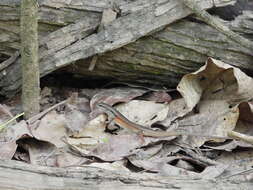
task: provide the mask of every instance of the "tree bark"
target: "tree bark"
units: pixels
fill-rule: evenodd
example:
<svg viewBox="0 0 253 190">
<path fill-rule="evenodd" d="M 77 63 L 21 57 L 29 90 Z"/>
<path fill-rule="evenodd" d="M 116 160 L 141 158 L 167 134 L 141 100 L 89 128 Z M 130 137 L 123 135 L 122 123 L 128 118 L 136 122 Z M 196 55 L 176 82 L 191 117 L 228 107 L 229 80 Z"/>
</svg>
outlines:
<svg viewBox="0 0 253 190">
<path fill-rule="evenodd" d="M 40 112 L 40 108 L 39 100 L 40 94 L 40 76 L 39 72 L 38 53 L 38 24 L 37 20 L 38 14 L 38 5 L 37 0 L 22 0 L 21 3 L 21 33 L 20 31 L 21 37 L 21 53 L 22 75 L 22 104 L 25 115 L 26 120 L 27 119 Z"/>
<path fill-rule="evenodd" d="M 239 189 L 248 190 L 252 190 L 252 183 L 240 180 L 233 182 L 231 180 L 227 179 L 220 180 L 196 179 L 185 178 L 181 176 L 166 177 L 153 174 L 123 172 L 117 171 L 110 171 L 94 167 L 90 167 L 86 166 L 82 167 L 58 168 L 30 165 L 15 161 L 4 161 L 0 160 L 0 189 L 7 190 L 19 190 L 23 189 L 42 190 L 49 190 L 53 189 L 62 190 L 68 190 L 95 189 L 106 190 L 110 189 L 115 190 L 119 188 L 129 190 L 135 189 L 140 190 L 150 190 L 154 189 L 158 190 L 167 189 L 180 189 L 185 190 L 190 189 L 199 190 L 206 189 L 229 190 L 234 190 Z"/>
<path fill-rule="evenodd" d="M 123 0 L 119 0 L 117 5 L 121 11 L 117 19 L 103 30 L 97 33 L 94 33 L 99 24 L 102 11 L 110 6 L 106 0 L 101 0 L 88 3 L 72 3 L 68 4 L 61 1 L 45 1 L 41 4 L 40 15 L 40 69 L 42 76 L 47 74 L 71 63 L 78 63 L 65 69 L 69 72 L 72 72 L 84 76 L 109 77 L 124 81 L 126 80 L 153 83 L 157 83 L 171 87 L 175 86 L 183 75 L 199 68 L 209 56 L 217 59 L 221 59 L 226 62 L 246 70 L 252 71 L 252 51 L 246 48 L 243 48 L 215 30 L 202 22 L 187 19 L 175 22 L 176 21 L 191 14 L 191 10 L 182 4 L 182 1 L 156 1 L 140 0 L 128 2 Z M 4 69 L 0 73 L 0 94 L 5 95 L 10 95 L 16 93 L 20 86 L 19 63 L 19 58 L 14 63 Z M 239 17 L 234 21 L 224 23 L 230 29 L 250 39 L 250 35 L 253 27 L 250 21 L 250 17 L 252 17 L 252 12 L 248 11 Z M 15 47 L 19 47 L 18 39 L 15 40 L 15 34 L 10 33 L 7 39 L 14 39 L 5 41 L 3 50 L 0 52 L 10 56 L 16 52 Z M 89 71 L 90 60 L 85 59 L 99 53 L 99 56 L 96 66 L 93 71 Z M 6 11 L 15 12 L 18 6 L 18 2 L 14 6 L 8 5 L 6 10 L 6 4 L 11 0 L 5 0 L 5 6 L 0 1 L 0 8 Z M 14 19 L 15 14 L 3 15 L 0 26 L 4 30 L 8 30 L 3 23 L 10 22 L 10 19 Z M 204 9 L 210 8 L 214 5 L 212 0 L 205 0 L 198 4 Z M 224 6 L 232 3 L 235 1 L 221 1 L 215 1 L 215 7 Z M 141 37 L 145 35 L 150 35 L 142 38 Z M 55 31 L 50 33 L 50 29 Z M 125 44 L 136 41 L 128 45 Z M 76 21 L 74 24 L 68 24 Z M 12 72 L 16 72 L 14 76 Z M 155 33 L 158 30 L 162 31 Z"/>
</svg>

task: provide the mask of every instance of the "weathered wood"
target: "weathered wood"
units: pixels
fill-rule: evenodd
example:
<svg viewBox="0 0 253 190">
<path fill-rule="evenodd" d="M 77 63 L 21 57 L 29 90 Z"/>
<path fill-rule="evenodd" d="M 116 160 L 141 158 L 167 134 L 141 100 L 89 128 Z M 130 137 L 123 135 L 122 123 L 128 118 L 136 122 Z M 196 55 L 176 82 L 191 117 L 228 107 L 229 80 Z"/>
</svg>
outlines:
<svg viewBox="0 0 253 190">
<path fill-rule="evenodd" d="M 193 12 L 195 14 L 202 20 L 206 22 L 209 25 L 213 27 L 229 38 L 233 41 L 240 45 L 249 49 L 253 49 L 253 42 L 236 33 L 231 30 L 216 18 L 212 17 L 207 11 L 203 10 L 202 11 L 200 6 L 194 1 L 196 0 L 183 0 L 185 5 L 190 8 Z"/>
<path fill-rule="evenodd" d="M 137 81 L 141 83 L 144 81 L 154 84 L 156 80 L 159 84 L 175 86 L 184 74 L 197 70 L 205 61 L 209 57 L 213 57 L 224 61 L 228 63 L 246 70 L 251 71 L 253 70 L 251 51 L 231 41 L 227 37 L 211 27 L 202 23 L 194 22 L 187 20 L 183 20 L 169 26 L 161 31 L 141 39 L 136 42 L 114 51 L 106 53 L 97 60 L 96 68 L 93 72 L 89 72 L 88 69 L 89 60 L 80 60 L 77 64 L 65 68 L 66 71 L 85 76 L 98 76 L 105 77 L 110 75 L 116 79 L 121 80 Z M 253 23 L 250 21 L 253 14 L 253 12 L 246 12 L 235 20 L 227 23 L 228 26 L 235 31 L 246 36 L 253 41 L 253 39 L 251 35 L 253 30 Z"/>
<path fill-rule="evenodd" d="M 92 56 L 92 55 L 116 49 L 130 43 L 135 41 L 141 37 L 153 32 L 159 30 L 169 24 L 190 14 L 192 12 L 184 6 L 181 1 L 176 0 L 170 1 L 165 1 L 161 4 L 159 0 L 155 1 L 141 0 L 136 2 L 146 3 L 146 6 L 141 9 L 137 11 L 133 11 L 126 16 L 117 19 L 107 26 L 103 30 L 84 39 L 78 41 L 70 46 L 63 49 L 49 56 L 42 58 L 42 63 L 48 66 L 51 71 L 55 70 L 61 67 L 65 66 L 74 61 Z M 212 7 L 212 3 L 208 0 L 204 1 L 203 0 L 198 2 L 200 7 L 204 9 Z M 47 71 L 41 72 L 47 74 Z M 132 6 L 136 6 L 133 2 Z"/>
<path fill-rule="evenodd" d="M 189 15 L 192 12 L 179 1 L 175 0 L 171 1 L 166 0 L 162 1 L 137 0 L 129 3 L 129 2 L 121 0 L 118 5 L 122 15 L 103 30 L 97 34 L 93 34 L 87 37 L 99 24 L 99 20 L 98 15 L 89 16 L 83 17 L 83 19 L 75 24 L 67 26 L 50 34 L 41 40 L 40 47 L 40 55 L 41 76 L 45 75 L 59 68 L 78 60 L 87 58 L 95 54 L 102 53 L 121 47 L 129 43 L 134 41 L 143 36 L 161 29 L 174 21 Z M 0 78 L 1 94 L 4 95 L 12 94 L 19 89 L 20 83 L 19 61 L 16 61 L 15 63 L 0 73 Z M 43 24 L 49 22 L 49 18 L 45 14 L 55 13 L 59 19 L 58 23 L 60 23 L 64 8 L 74 6 L 67 3 L 62 3 L 62 1 L 42 1 L 41 16 L 41 21 Z M 203 9 L 209 8 L 213 6 L 213 0 L 206 0 L 204 1 L 199 1 L 199 5 Z M 95 5 L 83 5 L 80 0 L 79 4 L 75 8 L 79 7 L 80 12 L 86 10 Z M 153 72 L 150 70 L 145 72 L 145 76 L 143 80 L 148 79 L 156 72 L 156 67 L 152 67 Z M 216 6 L 220 6 L 230 4 L 235 1 L 220 0 L 216 2 Z M 16 41 L 14 43 L 8 44 L 8 48 L 4 48 L 5 52 L 18 45 Z M 166 78 L 175 76 L 179 77 L 184 71 L 180 71 L 180 75 L 176 74 L 173 70 L 174 76 L 169 73 Z M 12 17 L 4 16 L 2 20 L 11 18 L 15 20 L 13 14 Z M 104 8 L 106 4 L 100 3 L 99 5 Z M 54 6 L 60 9 L 50 9 L 53 5 Z M 172 67 L 169 65 L 163 65 L 164 68 Z M 15 5 L 11 5 L 17 9 L 17 1 Z M 50 19 L 54 22 L 58 19 Z M 157 70 L 161 70 L 160 65 Z M 114 72 L 114 77 L 118 74 Z M 158 79 L 164 77 L 157 76 Z M 5 0 L 4 3 L 11 1 Z M 67 18 L 65 24 L 67 24 L 68 20 Z M 198 59 L 203 59 L 202 57 L 198 57 Z M 176 61 L 179 63 L 182 61 L 178 60 Z M 75 29 L 71 29 L 74 25 Z M 16 75 L 12 75 L 14 71 Z M 47 11 L 48 6 L 50 11 Z M 6 26 L 2 28 L 6 29 Z M 151 71 L 152 75 L 149 74 Z M 131 66 L 136 68 L 136 66 Z"/>
<path fill-rule="evenodd" d="M 7 190 L 22 190 L 20 189 L 45 190 L 55 189 L 62 190 L 66 190 L 97 189 L 106 190 L 110 189 L 115 190 L 120 188 L 123 189 L 151 190 L 156 189 L 156 190 L 165 189 L 180 189 L 184 190 L 189 189 L 200 190 L 204 189 L 231 190 L 241 189 L 248 190 L 252 190 L 252 183 L 244 181 L 233 182 L 227 179 L 212 180 L 196 179 L 188 179 L 181 176 L 165 177 L 153 174 L 122 172 L 115 172 L 93 167 L 91 167 L 56 168 L 30 165 L 15 161 L 0 161 L 0 189 Z"/>
</svg>

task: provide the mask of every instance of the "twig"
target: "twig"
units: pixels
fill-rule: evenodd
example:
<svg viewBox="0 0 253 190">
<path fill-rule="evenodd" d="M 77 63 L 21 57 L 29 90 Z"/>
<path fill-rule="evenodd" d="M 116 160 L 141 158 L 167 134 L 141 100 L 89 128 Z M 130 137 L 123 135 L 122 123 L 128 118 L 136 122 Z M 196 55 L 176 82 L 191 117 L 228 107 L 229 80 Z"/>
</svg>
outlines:
<svg viewBox="0 0 253 190">
<path fill-rule="evenodd" d="M 93 71 L 96 65 L 98 57 L 98 55 L 95 55 L 93 56 L 88 69 L 89 71 Z"/>
<path fill-rule="evenodd" d="M 236 174 L 232 174 L 228 176 L 223 177 L 220 179 L 224 179 L 232 177 L 238 175 L 242 175 L 246 173 L 251 172 L 253 171 L 253 168 L 249 169 L 248 169 L 235 173 Z"/>
<path fill-rule="evenodd" d="M 101 32 L 99 31 L 103 30 L 103 28 L 114 20 L 115 20 L 117 16 L 117 12 L 114 11 L 113 8 L 108 8 L 110 9 L 105 9 L 103 12 L 101 22 L 99 27 L 98 28 L 97 32 Z M 99 55 L 95 55 L 93 56 L 88 69 L 89 71 L 93 71 L 96 65 Z M 112 6 L 115 6 L 114 2 Z"/>
<path fill-rule="evenodd" d="M 0 71 L 4 70 L 4 69 L 10 65 L 18 58 L 20 54 L 19 51 L 16 51 L 10 58 L 2 62 L 0 66 Z"/>
<path fill-rule="evenodd" d="M 235 139 L 241 140 L 245 142 L 249 143 L 253 145 L 253 136 L 251 136 L 240 133 L 234 131 L 230 131 L 229 133 L 228 131 L 228 136 Z"/>
<path fill-rule="evenodd" d="M 195 0 L 183 0 L 184 4 L 192 10 L 197 16 L 208 24 L 212 26 L 219 31 L 235 42 L 236 42 L 242 46 L 247 48 L 251 50 L 253 49 L 253 43 L 249 40 L 236 33 L 232 31 L 226 26 L 221 23 L 218 19 L 213 17 L 206 11 L 201 9 Z"/>
<path fill-rule="evenodd" d="M 220 163 L 216 161 L 212 160 L 201 155 L 199 155 L 195 153 L 191 150 L 187 149 L 184 149 L 185 152 L 195 159 L 205 164 L 210 166 L 211 165 L 219 165 Z"/>
<path fill-rule="evenodd" d="M 61 102 L 60 102 L 57 104 L 56 104 L 53 106 L 34 116 L 27 120 L 27 123 L 30 124 L 34 123 L 36 121 L 45 115 L 49 112 L 53 110 L 57 107 L 61 105 L 66 103 L 68 100 L 69 99 L 65 100 Z"/>
</svg>

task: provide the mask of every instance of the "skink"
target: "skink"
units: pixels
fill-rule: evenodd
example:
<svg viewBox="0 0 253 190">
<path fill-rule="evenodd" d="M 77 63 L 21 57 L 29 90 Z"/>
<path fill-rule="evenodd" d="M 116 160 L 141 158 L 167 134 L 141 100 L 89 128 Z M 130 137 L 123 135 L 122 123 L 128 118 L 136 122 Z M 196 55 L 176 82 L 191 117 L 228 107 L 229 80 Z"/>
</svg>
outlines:
<svg viewBox="0 0 253 190">
<path fill-rule="evenodd" d="M 178 136 L 183 135 L 200 137 L 204 137 L 218 139 L 231 139 L 228 137 L 214 136 L 199 134 L 193 134 L 181 131 L 161 131 L 153 130 L 149 128 L 135 123 L 129 120 L 113 107 L 105 103 L 101 103 L 97 104 L 98 107 L 103 109 L 103 110 L 107 115 L 109 120 L 122 127 L 133 132 L 144 136 L 153 137 L 161 137 Z"/>
</svg>

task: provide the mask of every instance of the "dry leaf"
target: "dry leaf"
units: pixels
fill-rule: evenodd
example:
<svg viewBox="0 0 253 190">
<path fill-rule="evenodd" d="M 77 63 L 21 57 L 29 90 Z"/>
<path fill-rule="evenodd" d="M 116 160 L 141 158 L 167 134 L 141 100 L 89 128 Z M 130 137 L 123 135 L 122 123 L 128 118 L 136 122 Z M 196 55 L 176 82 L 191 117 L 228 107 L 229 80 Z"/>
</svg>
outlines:
<svg viewBox="0 0 253 190">
<path fill-rule="evenodd" d="M 75 134 L 67 139 L 68 143 L 69 143 L 74 146 L 76 146 L 80 148 L 88 150 L 92 147 L 94 147 L 99 144 L 102 143 L 107 142 L 111 135 L 112 134 L 106 133 L 105 132 L 105 123 L 106 119 L 105 115 L 101 115 L 96 118 L 92 120 L 87 124 L 84 127 L 79 133 Z"/>
<path fill-rule="evenodd" d="M 0 159 L 3 160 L 8 160 L 12 159 L 12 158 L 16 151 L 17 147 L 17 145 L 15 141 L 10 141 L 8 142 L 0 143 Z"/>
<path fill-rule="evenodd" d="M 167 105 L 165 104 L 161 104 L 153 102 L 148 101 L 134 100 L 126 104 L 122 104 L 116 107 L 116 109 L 131 121 L 147 127 L 159 121 L 161 121 L 165 119 L 168 113 L 169 109 Z"/>
<path fill-rule="evenodd" d="M 210 166 L 206 167 L 204 171 L 200 173 L 202 174 L 201 175 L 202 179 L 213 179 L 222 175 L 228 167 L 228 165 L 226 164 L 218 164 L 220 165 Z"/>
<path fill-rule="evenodd" d="M 53 144 L 57 147 L 60 148 L 65 146 L 66 145 L 62 140 L 63 137 L 67 136 L 67 125 L 66 120 L 64 116 L 56 113 L 55 111 L 51 111 L 44 117 L 42 119 L 37 128 L 33 128 L 32 130 L 33 136 L 39 140 L 40 140 L 49 142 Z"/>
<path fill-rule="evenodd" d="M 143 98 L 147 101 L 151 101 L 159 103 L 164 103 L 164 102 L 168 103 L 172 101 L 172 97 L 165 91 L 153 91 L 155 92 L 151 92 L 146 96 Z"/>
<path fill-rule="evenodd" d="M 86 115 L 79 111 L 75 109 L 71 109 L 73 110 L 67 111 L 64 113 L 66 121 L 67 127 L 71 133 L 71 134 L 75 134 L 81 131 L 88 122 L 88 114 Z"/>
<path fill-rule="evenodd" d="M 54 145 L 47 142 L 40 141 L 33 139 L 28 139 L 23 142 L 22 145 L 28 151 L 30 159 L 30 163 L 36 165 L 53 166 L 57 166 L 56 161 L 56 157 L 57 149 Z"/>
<path fill-rule="evenodd" d="M 73 166 L 77 167 L 80 166 L 88 160 L 88 159 L 66 152 L 61 152 L 61 153 L 56 155 L 56 161 L 57 167 L 69 167 Z"/>
<path fill-rule="evenodd" d="M 95 156 L 105 161 L 114 161 L 123 159 L 123 158 L 133 154 L 137 151 L 136 148 L 139 148 L 143 143 L 141 138 L 137 135 L 119 135 L 115 136 L 111 136 L 111 137 L 107 143 L 104 143 L 97 146 L 90 154 L 90 155 Z"/>
<path fill-rule="evenodd" d="M 123 160 L 119 160 L 121 161 L 116 161 L 112 163 L 92 163 L 86 166 L 95 167 L 108 170 L 112 171 L 116 171 L 118 172 L 120 171 L 125 172 L 129 172 L 131 171 L 124 166 L 125 165 L 125 161 Z M 82 166 L 84 166 L 83 164 Z"/>
<path fill-rule="evenodd" d="M 3 159 L 11 159 L 13 156 L 15 152 L 17 147 L 16 142 L 19 139 L 23 137 L 28 137 L 28 136 L 32 137 L 32 135 L 28 129 L 28 127 L 25 121 L 22 120 L 22 121 L 14 125 L 8 127 L 1 131 L 0 136 L 1 141 L 0 146 L 1 151 L 0 158 Z"/>
<path fill-rule="evenodd" d="M 185 75 L 177 87 L 184 99 L 188 110 L 193 110 L 194 107 L 197 107 L 197 112 L 188 115 L 178 121 L 178 125 L 190 133 L 208 135 L 227 136 L 227 133 L 235 128 L 239 115 L 239 110 L 236 106 L 241 102 L 246 101 L 252 98 L 253 93 L 253 89 L 247 87 L 253 85 L 253 80 L 238 69 L 220 61 L 209 58 L 206 63 L 206 65 L 202 67 L 196 72 L 191 74 Z M 189 138 L 183 142 L 189 143 L 195 146 L 200 146 L 208 139 L 204 138 L 195 138 L 187 137 Z"/>
<path fill-rule="evenodd" d="M 112 105 L 119 102 L 128 102 L 134 98 L 135 98 L 144 94 L 147 90 L 140 89 L 126 88 L 111 88 L 113 89 L 108 89 L 101 91 L 95 95 L 93 97 L 90 102 L 90 103 L 92 110 L 94 109 L 94 105 L 95 105 L 99 102 L 104 102 L 110 105 Z"/>
</svg>

